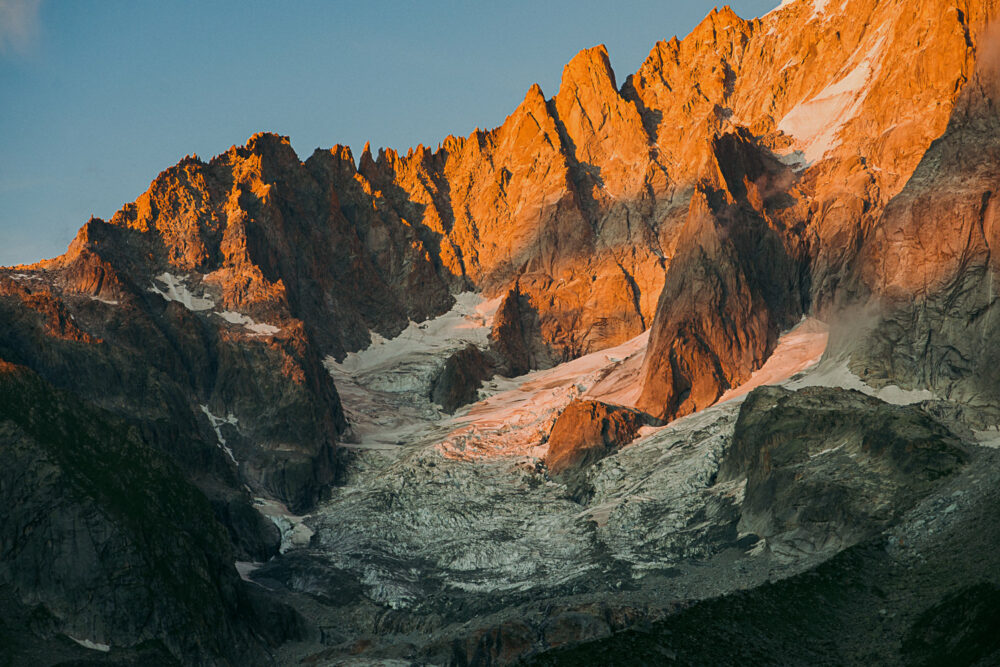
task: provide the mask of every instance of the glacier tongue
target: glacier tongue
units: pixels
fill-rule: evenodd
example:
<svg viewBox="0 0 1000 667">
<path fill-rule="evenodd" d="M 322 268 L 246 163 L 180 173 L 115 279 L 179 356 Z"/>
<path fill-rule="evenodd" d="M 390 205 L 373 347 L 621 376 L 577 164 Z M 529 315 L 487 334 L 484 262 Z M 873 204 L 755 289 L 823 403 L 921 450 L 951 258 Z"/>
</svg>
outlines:
<svg viewBox="0 0 1000 667">
<path fill-rule="evenodd" d="M 428 400 L 429 384 L 449 355 L 470 343 L 485 347 L 496 304 L 466 293 L 448 314 L 421 324 L 413 323 L 392 341 L 379 338 L 367 349 L 328 364 L 351 422 L 355 442 L 347 444 L 345 482 L 305 520 L 313 536 L 284 546 L 284 555 L 253 573 L 330 603 L 329 620 L 351 637 L 371 633 L 376 617 L 367 605 L 393 610 L 396 633 L 422 632 L 429 617 L 445 637 L 449 626 L 545 599 L 628 592 L 622 604 L 655 606 L 663 600 L 716 593 L 765 581 L 772 572 L 768 552 L 755 537 L 740 535 L 738 527 L 746 480 L 717 483 L 717 473 L 733 433 L 741 401 L 730 400 L 662 427 L 644 427 L 636 441 L 586 470 L 582 494 L 549 478 L 539 463 L 551 423 L 571 400 L 578 397 L 630 405 L 636 400 L 648 332 L 614 348 L 516 378 L 493 378 L 481 391 L 481 400 L 447 416 Z M 809 319 L 782 338 L 770 364 L 727 399 L 738 399 L 755 385 L 785 381 L 814 365 L 826 346 L 826 327 Z"/>
</svg>

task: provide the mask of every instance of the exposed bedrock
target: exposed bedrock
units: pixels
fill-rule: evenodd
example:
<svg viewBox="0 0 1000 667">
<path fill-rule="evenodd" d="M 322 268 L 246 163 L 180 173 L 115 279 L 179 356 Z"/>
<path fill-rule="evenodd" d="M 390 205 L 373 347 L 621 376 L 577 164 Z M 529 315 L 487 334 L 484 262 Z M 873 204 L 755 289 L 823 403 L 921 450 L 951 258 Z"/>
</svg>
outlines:
<svg viewBox="0 0 1000 667">
<path fill-rule="evenodd" d="M 560 357 L 546 342 L 542 331 L 538 308 L 530 297 L 521 291 L 518 281 L 503 297 L 495 315 L 492 329 L 490 333 L 490 349 L 497 358 L 498 373 L 510 377 L 515 377 L 536 369 L 548 368 L 567 359 L 568 355 Z"/>
<path fill-rule="evenodd" d="M 445 412 L 454 413 L 459 407 L 478 401 L 478 391 L 484 381 L 494 375 L 495 367 L 490 358 L 474 344 L 469 345 L 449 356 L 440 372 L 432 381 L 430 391 L 430 399 L 442 407 Z"/>
<path fill-rule="evenodd" d="M 835 553 L 881 531 L 968 462 L 970 453 L 956 436 L 917 406 L 894 406 L 856 391 L 812 386 L 795 392 L 778 387 L 764 387 L 754 390 L 745 401 L 736 424 L 732 444 L 720 468 L 719 481 L 747 478 L 739 531 L 764 537 L 771 551 L 789 557 L 804 554 Z"/>
<path fill-rule="evenodd" d="M 639 407 L 657 417 L 669 420 L 710 406 L 729 388 L 745 382 L 773 351 L 780 332 L 799 320 L 805 309 L 809 285 L 805 249 L 797 228 L 784 226 L 781 210 L 788 207 L 787 187 L 795 180 L 788 167 L 763 152 L 746 132 L 722 136 L 714 142 L 717 176 L 714 183 L 701 186 L 693 197 L 677 253 L 669 269 L 653 325 L 643 371 L 644 378 Z"/>
<path fill-rule="evenodd" d="M 0 361 L 0 501 L 6 509 L 0 531 L 0 594 L 5 612 L 0 627 L 4 659 L 16 664 L 51 664 L 62 660 L 86 660 L 101 648 L 120 658 L 142 656 L 156 663 L 178 661 L 191 664 L 267 664 L 270 646 L 299 636 L 300 625 L 294 612 L 253 592 L 237 575 L 230 540 L 202 494 L 185 480 L 183 471 L 144 441 L 139 429 L 54 388 L 26 368 Z"/>
<path fill-rule="evenodd" d="M 1000 91 L 1000 71 L 992 61 L 979 69 L 963 94 L 946 133 L 932 145 L 904 191 L 892 201 L 866 241 L 854 275 L 856 290 L 871 302 L 867 310 L 858 313 L 859 331 L 841 343 L 851 354 L 851 368 L 873 385 L 895 383 L 907 388 L 928 389 L 981 412 L 976 419 L 982 426 L 995 424 L 1000 418 L 996 407 L 1000 393 L 1000 313 L 995 285 L 1000 274 L 997 251 L 1000 246 L 1000 209 L 996 198 L 1000 179 L 1000 123 L 995 110 Z"/>
<path fill-rule="evenodd" d="M 560 414 L 553 425 L 548 438 L 548 449 L 544 460 L 549 471 L 555 476 L 566 476 L 585 469 L 635 439 L 641 426 L 653 423 L 647 416 L 634 410 L 597 401 L 574 399 Z"/>
<path fill-rule="evenodd" d="M 263 335 L 229 323 L 212 310 L 196 311 L 138 286 L 115 271 L 115 291 L 79 295 L 61 270 L 32 273 L 37 279 L 19 280 L 0 276 L 0 357 L 32 368 L 49 382 L 139 425 L 149 442 L 167 454 L 222 508 L 240 495 L 250 504 L 242 485 L 249 484 L 255 494 L 273 496 L 299 509 L 309 506 L 334 477 L 332 462 L 336 436 L 346 426 L 333 384 L 303 326 L 292 321 Z"/>
</svg>

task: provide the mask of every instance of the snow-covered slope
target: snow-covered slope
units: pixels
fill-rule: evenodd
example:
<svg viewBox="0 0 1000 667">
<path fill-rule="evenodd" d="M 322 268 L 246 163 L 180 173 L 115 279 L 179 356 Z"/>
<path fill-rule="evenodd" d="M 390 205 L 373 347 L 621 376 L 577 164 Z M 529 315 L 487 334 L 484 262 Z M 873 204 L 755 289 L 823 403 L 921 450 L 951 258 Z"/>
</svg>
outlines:
<svg viewBox="0 0 1000 667">
<path fill-rule="evenodd" d="M 431 383 L 450 355 L 471 343 L 485 349 L 499 299 L 485 300 L 472 292 L 457 295 L 455 306 L 447 313 L 422 323 L 411 322 L 401 334 L 390 340 L 373 333 L 371 346 L 361 351 L 348 354 L 341 363 L 328 356 L 326 366 L 334 379 L 351 428 L 345 447 L 395 451 L 397 446 L 423 440 L 445 416 L 429 397 Z"/>
</svg>

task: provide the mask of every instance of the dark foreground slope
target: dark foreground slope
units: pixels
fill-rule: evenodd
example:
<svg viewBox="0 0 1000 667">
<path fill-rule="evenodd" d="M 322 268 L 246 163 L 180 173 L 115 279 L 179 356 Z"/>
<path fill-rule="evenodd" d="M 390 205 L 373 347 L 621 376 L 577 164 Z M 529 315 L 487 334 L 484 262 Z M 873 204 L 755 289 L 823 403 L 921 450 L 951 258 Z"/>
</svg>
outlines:
<svg viewBox="0 0 1000 667">
<path fill-rule="evenodd" d="M 702 665 L 745 664 L 768 665 L 869 665 L 984 666 L 1000 664 L 1000 585 L 995 574 L 1000 566 L 994 554 L 998 533 L 988 517 L 998 511 L 995 497 L 974 509 L 980 515 L 952 528 L 918 563 L 899 562 L 881 539 L 846 550 L 814 570 L 786 580 L 716 600 L 697 603 L 668 620 L 568 650 L 557 651 L 528 663 L 540 665 Z"/>
<path fill-rule="evenodd" d="M 5 508 L 0 533 L 0 590 L 4 612 L 0 621 L 1 663 L 45 665 L 67 660 L 98 660 L 109 663 L 266 664 L 269 646 L 296 635 L 296 615 L 262 599 L 236 574 L 232 544 L 203 495 L 186 481 L 178 468 L 148 445 L 136 428 L 54 389 L 26 368 L 0 362 L 0 503 Z M 73 639 L 107 649 L 87 649 Z"/>
</svg>

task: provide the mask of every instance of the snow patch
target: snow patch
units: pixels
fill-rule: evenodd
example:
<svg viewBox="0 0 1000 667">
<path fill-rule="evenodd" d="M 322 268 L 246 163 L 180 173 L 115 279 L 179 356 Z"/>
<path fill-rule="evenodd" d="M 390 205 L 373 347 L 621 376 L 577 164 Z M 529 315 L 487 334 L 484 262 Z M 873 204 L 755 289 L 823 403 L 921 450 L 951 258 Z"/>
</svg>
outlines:
<svg viewBox="0 0 1000 667">
<path fill-rule="evenodd" d="M 823 358 L 829 338 L 828 326 L 815 318 L 804 318 L 801 323 L 781 336 L 775 350 L 765 363 L 746 383 L 728 391 L 720 398 L 719 403 L 741 400 L 752 390 L 762 385 L 778 385 L 794 391 L 807 387 L 816 386 L 857 390 L 891 404 L 907 405 L 937 398 L 930 390 L 906 390 L 892 384 L 877 390 L 850 371 L 846 358 Z"/>
<path fill-rule="evenodd" d="M 894 405 L 908 405 L 937 398 L 935 394 L 928 390 L 906 390 L 894 385 L 890 385 L 877 389 L 869 385 L 850 370 L 846 359 L 832 359 L 824 361 L 802 378 L 794 379 L 785 385 L 788 389 L 797 390 L 805 387 L 816 386 L 830 387 L 856 390 Z"/>
<path fill-rule="evenodd" d="M 828 342 L 829 328 L 822 322 L 813 318 L 804 318 L 798 325 L 781 336 L 773 353 L 759 370 L 753 373 L 748 381 L 741 385 L 728 391 L 719 399 L 720 403 L 743 397 L 758 386 L 778 384 L 818 364 L 822 358 Z"/>
<path fill-rule="evenodd" d="M 199 406 L 208 418 L 213 429 L 215 430 L 218 440 L 219 447 L 225 451 L 234 464 L 238 464 L 233 452 L 226 444 L 226 440 L 221 431 L 221 426 L 227 424 L 236 427 L 238 423 L 238 419 L 230 413 L 227 417 L 224 418 L 213 415 L 205 404 Z"/>
<path fill-rule="evenodd" d="M 111 300 L 103 299 L 97 296 L 89 295 L 89 298 L 93 301 L 101 302 L 107 305 L 111 305 L 115 306 L 119 305 L 119 301 L 115 300 Z"/>
<path fill-rule="evenodd" d="M 973 431 L 976 441 L 979 446 L 995 449 L 1000 449 L 1000 425 L 981 431 Z"/>
<path fill-rule="evenodd" d="M 484 400 L 461 410 L 447 423 L 452 430 L 437 446 L 446 457 L 471 460 L 487 458 L 516 456 L 543 457 L 547 448 L 543 443 L 558 415 L 575 397 L 633 406 L 640 391 L 640 372 L 649 336 L 648 331 L 619 346 L 589 354 L 547 370 L 536 371 L 514 379 L 496 378 L 488 382 Z"/>
<path fill-rule="evenodd" d="M 828 3 L 828 0 L 813 0 L 813 12 L 809 18 L 807 19 L 807 23 L 820 17 L 825 13 L 825 9 Z"/>
<path fill-rule="evenodd" d="M 85 648 L 101 652 L 109 652 L 111 648 L 110 645 L 93 641 L 89 639 L 79 639 L 70 635 L 66 635 L 79 645 Z"/>
<path fill-rule="evenodd" d="M 833 453 L 842 449 L 845 445 L 845 443 L 841 443 L 841 444 L 834 447 L 830 447 L 818 452 L 809 455 L 811 460 L 827 454 Z"/>
<path fill-rule="evenodd" d="M 826 14 L 826 8 L 828 4 L 828 0 L 806 0 L 812 6 L 813 12 L 808 18 L 806 22 L 810 22 Z M 779 5 L 762 16 L 761 18 L 773 15 L 791 6 L 804 0 L 783 0 Z M 844 6 L 842 2 L 841 8 Z"/>
<path fill-rule="evenodd" d="M 349 353 L 342 362 L 333 361 L 332 365 L 340 372 L 359 374 L 381 371 L 396 364 L 404 363 L 416 357 L 432 354 L 439 356 L 441 352 L 451 353 L 471 343 L 486 347 L 493 319 L 502 297 L 486 301 L 477 293 L 467 292 L 455 296 L 456 303 L 450 311 L 438 317 L 419 323 L 411 321 L 406 329 L 393 339 L 386 339 L 373 331 L 371 345 L 362 351 Z"/>
<path fill-rule="evenodd" d="M 250 578 L 250 574 L 262 567 L 262 563 L 257 562 L 237 561 L 234 564 L 239 576 L 245 581 L 252 583 L 256 583 Z"/>
<path fill-rule="evenodd" d="M 179 277 L 165 271 L 154 279 L 164 285 L 163 289 L 157 286 L 156 281 L 148 291 L 158 294 L 168 301 L 177 301 L 183 305 L 189 310 L 196 312 L 212 310 L 216 305 L 209 293 L 206 289 L 201 297 L 194 296 L 185 283 L 191 279 L 185 276 Z M 265 323 L 258 323 L 248 316 L 232 311 L 214 311 L 214 313 L 229 323 L 243 326 L 253 336 L 268 336 L 275 335 L 280 331 L 280 327 Z M 106 301 L 101 300 L 106 303 L 117 306 L 117 302 Z"/>
<path fill-rule="evenodd" d="M 396 452 L 399 445 L 412 443 L 429 434 L 444 417 L 438 406 L 430 402 L 429 393 L 431 383 L 450 355 L 470 344 L 483 348 L 488 346 L 493 317 L 502 299 L 485 300 L 474 292 L 456 295 L 453 309 L 436 318 L 420 323 L 413 322 L 395 338 L 389 340 L 373 332 L 371 345 L 364 350 L 348 354 L 341 363 L 329 356 L 324 363 L 334 379 L 353 434 L 343 446 L 351 448 Z"/>
<path fill-rule="evenodd" d="M 777 129 L 796 139 L 796 148 L 802 152 L 807 162 L 811 164 L 823 158 L 826 153 L 839 145 L 838 135 L 843 127 L 859 113 L 868 92 L 867 83 L 878 75 L 875 63 L 880 54 L 885 37 L 880 37 L 859 62 L 851 70 L 808 100 L 797 105 L 786 114 L 778 124 Z"/>
<path fill-rule="evenodd" d="M 203 311 L 211 309 L 216 305 L 208 293 L 204 292 L 202 297 L 197 297 L 184 285 L 187 278 L 175 276 L 165 271 L 154 279 L 164 285 L 164 289 L 160 289 L 155 282 L 149 291 L 158 294 L 168 301 L 177 301 L 192 311 Z"/>
<path fill-rule="evenodd" d="M 280 331 L 280 327 L 265 323 L 257 323 L 250 317 L 234 311 L 216 311 L 215 314 L 231 324 L 241 325 L 252 333 L 250 335 L 263 336 L 268 336 L 276 334 Z"/>
</svg>

